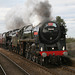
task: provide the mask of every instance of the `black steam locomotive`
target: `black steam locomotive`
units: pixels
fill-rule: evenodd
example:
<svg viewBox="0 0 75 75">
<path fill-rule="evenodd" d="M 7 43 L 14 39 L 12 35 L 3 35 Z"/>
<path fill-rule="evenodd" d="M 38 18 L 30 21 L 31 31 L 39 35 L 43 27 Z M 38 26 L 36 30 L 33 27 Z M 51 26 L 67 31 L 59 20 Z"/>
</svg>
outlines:
<svg viewBox="0 0 75 75">
<path fill-rule="evenodd" d="M 37 63 L 40 63 L 41 65 L 49 63 L 57 63 L 59 64 L 63 62 L 64 61 L 64 57 L 68 55 L 68 53 L 66 49 L 66 40 L 65 36 L 66 34 L 65 27 L 63 26 L 58 25 L 56 22 L 51 21 L 47 21 L 47 22 L 40 23 L 40 24 L 35 27 L 34 27 L 31 25 L 26 26 L 21 29 L 16 29 L 9 33 L 9 37 L 12 37 L 6 42 L 8 42 L 7 44 L 9 48 L 7 49 L 17 52 L 19 54 L 20 54 L 26 57 L 26 58 L 31 60 Z M 13 35 L 10 35 L 11 34 Z"/>
</svg>

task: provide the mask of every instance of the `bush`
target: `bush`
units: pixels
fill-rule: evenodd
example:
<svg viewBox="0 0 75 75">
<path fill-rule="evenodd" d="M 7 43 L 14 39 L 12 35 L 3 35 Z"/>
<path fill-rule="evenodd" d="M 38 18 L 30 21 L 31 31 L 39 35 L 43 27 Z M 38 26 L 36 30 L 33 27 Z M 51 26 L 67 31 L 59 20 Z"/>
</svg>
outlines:
<svg viewBox="0 0 75 75">
<path fill-rule="evenodd" d="M 67 38 L 66 41 L 66 43 L 70 43 L 75 42 L 75 39 L 73 38 Z"/>
</svg>

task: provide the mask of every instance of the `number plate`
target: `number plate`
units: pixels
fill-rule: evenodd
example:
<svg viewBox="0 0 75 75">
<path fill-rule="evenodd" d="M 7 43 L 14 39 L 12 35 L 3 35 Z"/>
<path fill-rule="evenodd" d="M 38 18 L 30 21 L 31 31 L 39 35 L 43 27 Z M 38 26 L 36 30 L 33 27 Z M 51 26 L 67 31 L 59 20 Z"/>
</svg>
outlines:
<svg viewBox="0 0 75 75">
<path fill-rule="evenodd" d="M 54 28 L 48 28 L 48 30 L 54 30 Z"/>
</svg>

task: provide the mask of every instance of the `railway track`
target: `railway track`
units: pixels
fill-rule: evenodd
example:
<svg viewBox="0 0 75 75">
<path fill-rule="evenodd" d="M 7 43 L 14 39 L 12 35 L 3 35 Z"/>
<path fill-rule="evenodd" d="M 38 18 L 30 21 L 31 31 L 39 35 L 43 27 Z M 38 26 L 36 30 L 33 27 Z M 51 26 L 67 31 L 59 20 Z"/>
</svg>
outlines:
<svg viewBox="0 0 75 75">
<path fill-rule="evenodd" d="M 0 62 L 4 69 L 5 69 L 5 71 L 2 69 L 4 74 L 4 75 L 31 75 L 18 65 L 9 58 L 6 56 L 4 54 L 0 53 Z M 2 67 L 1 68 L 2 68 Z"/>
<path fill-rule="evenodd" d="M 13 52 L 12 56 L 13 55 L 18 55 L 19 57 L 19 59 L 21 59 L 27 62 L 27 63 L 31 63 L 30 64 L 35 66 L 36 68 L 39 67 L 39 70 L 42 71 L 42 70 L 47 73 L 48 71 L 48 75 L 58 75 L 58 73 L 53 71 L 54 70 L 49 69 L 44 66 L 42 66 L 36 63 L 25 58 L 21 56 L 20 56 L 17 54 Z M 44 73 L 41 74 L 41 75 L 43 74 Z M 29 66 L 28 67 L 29 69 Z M 32 74 L 31 73 L 31 75 L 32 75 Z M 38 75 L 38 74 L 37 73 L 37 75 Z M 47 75 L 47 74 L 46 73 L 46 75 Z M 40 74 L 39 74 L 39 75 L 40 75 Z"/>
<path fill-rule="evenodd" d="M 53 70 L 55 71 L 53 72 L 57 72 L 56 75 L 75 75 L 75 67 L 65 66 L 58 66 L 60 67 L 56 66 L 51 66 L 47 67 L 48 69 Z"/>
<path fill-rule="evenodd" d="M 21 59 L 24 60 L 21 62 L 26 61 L 26 63 L 23 63 L 23 66 L 25 66 L 25 64 L 28 65 L 27 67 L 30 69 L 31 68 L 31 66 L 34 66 L 36 70 L 38 69 L 38 71 L 40 73 L 41 70 L 42 72 L 48 72 L 48 74 L 47 73 L 46 74 L 43 74 L 43 75 L 75 75 L 75 67 L 72 68 L 72 67 L 69 67 L 69 66 L 63 66 L 63 65 L 59 67 L 57 66 L 57 67 L 51 67 L 51 66 L 48 66 L 49 67 L 42 66 L 38 64 L 33 62 L 33 61 L 31 61 L 15 53 L 10 52 L 8 50 L 7 53 L 4 53 L 6 55 L 11 58 L 11 56 L 13 56 L 14 59 L 18 59 L 19 60 L 20 59 L 21 60 Z M 31 74 L 31 75 L 38 75 L 38 74 Z M 14 58 L 14 56 L 17 58 Z M 42 74 L 39 74 L 39 75 L 42 75 Z M 33 69 L 31 71 L 33 71 Z M 9 54 L 11 54 L 9 55 Z M 12 55 L 10 56 L 10 55 Z M 32 68 L 34 68 L 32 67 Z M 38 68 L 38 67 L 40 67 Z M 17 57 L 16 56 L 17 56 Z M 26 63 L 27 63 L 27 64 Z M 43 70 L 43 71 L 42 70 Z"/>
<path fill-rule="evenodd" d="M 23 59 L 37 66 L 38 66 L 48 72 L 53 75 L 68 75 L 66 74 L 71 75 L 75 75 L 75 68 L 73 66 L 72 68 L 69 66 L 63 66 L 63 65 L 59 67 L 58 65 L 56 68 L 56 66 L 53 68 L 52 69 L 50 65 L 49 67 L 38 65 L 40 64 L 34 63 L 34 62 L 24 58 L 23 56 L 22 59 Z"/>
<path fill-rule="evenodd" d="M 6 75 L 6 73 L 1 65 L 0 66 L 0 75 Z"/>
<path fill-rule="evenodd" d="M 62 66 L 62 70 L 63 69 L 70 72 L 75 74 L 75 68 L 74 67 L 66 66 Z"/>
<path fill-rule="evenodd" d="M 58 75 L 58 72 L 55 71 L 54 73 L 54 70 L 46 68 L 45 66 L 41 66 L 41 65 L 29 60 L 23 57 L 20 57 L 24 60 L 25 60 L 30 63 L 37 66 L 38 67 L 50 73 L 50 75 Z"/>
</svg>

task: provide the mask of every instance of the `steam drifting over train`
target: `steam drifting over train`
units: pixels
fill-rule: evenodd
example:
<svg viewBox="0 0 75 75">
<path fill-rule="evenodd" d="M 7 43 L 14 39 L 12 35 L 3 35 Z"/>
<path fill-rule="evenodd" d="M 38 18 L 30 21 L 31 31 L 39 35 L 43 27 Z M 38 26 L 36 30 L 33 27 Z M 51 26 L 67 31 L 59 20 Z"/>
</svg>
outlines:
<svg viewBox="0 0 75 75">
<path fill-rule="evenodd" d="M 62 26 L 58 25 L 56 22 L 50 21 L 52 20 L 51 13 L 51 5 L 47 2 L 49 1 L 40 2 L 39 1 L 37 5 L 36 2 L 32 0 L 32 1 L 35 7 L 36 4 L 36 7 L 33 8 L 33 10 L 35 12 L 28 12 L 29 16 L 25 19 L 21 17 L 17 17 L 12 14 L 12 17 L 9 18 L 9 15 L 7 19 L 8 29 L 13 28 L 13 30 L 2 34 L 2 41 L 4 42 L 1 42 L 2 47 L 7 48 L 11 51 L 15 51 L 17 53 L 22 55 L 26 57 L 26 58 L 41 64 L 41 65 L 49 63 L 56 63 L 61 64 L 61 63 L 66 61 L 67 60 L 63 57 L 65 57 L 69 54 L 68 53 L 66 49 L 66 39 L 65 37 L 66 33 L 65 28 L 62 24 Z M 30 24 L 30 21 L 34 15 L 37 15 L 39 19 L 39 21 L 42 23 L 38 24 L 36 25 L 38 26 L 33 27 L 33 25 L 29 25 L 27 24 L 28 20 Z M 29 0 L 28 0 L 28 1 L 32 2 Z M 11 25 L 11 26 L 8 25 L 12 24 Z M 27 21 L 26 23 L 25 20 Z M 36 23 L 36 20 L 35 21 Z"/>
</svg>

